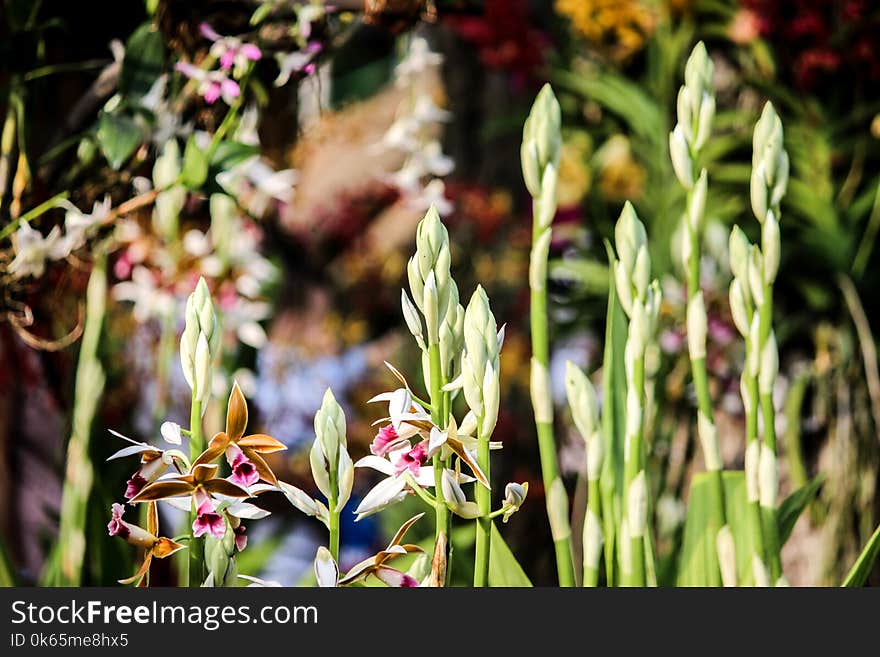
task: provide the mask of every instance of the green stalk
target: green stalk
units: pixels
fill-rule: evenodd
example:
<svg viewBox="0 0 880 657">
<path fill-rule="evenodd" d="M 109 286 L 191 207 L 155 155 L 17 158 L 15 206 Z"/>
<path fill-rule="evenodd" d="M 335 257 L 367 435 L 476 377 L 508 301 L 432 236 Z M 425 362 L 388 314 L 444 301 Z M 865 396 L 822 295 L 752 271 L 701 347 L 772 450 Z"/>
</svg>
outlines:
<svg viewBox="0 0 880 657">
<path fill-rule="evenodd" d="M 600 524 L 602 516 L 599 479 L 588 479 L 588 496 L 587 503 L 588 513 L 592 513 Z M 583 576 L 583 587 L 594 587 L 598 586 L 599 569 L 585 564 Z M 587 550 L 587 546 L 585 543 L 584 548 L 585 555 Z"/>
<path fill-rule="evenodd" d="M 775 506 L 761 506 L 763 525 L 763 533 L 767 551 L 771 578 L 774 584 L 782 575 L 781 556 L 781 550 Z M 759 393 L 760 406 L 763 424 L 764 447 L 770 451 L 775 456 L 777 452 L 777 443 L 775 427 L 775 411 L 771 393 Z M 762 348 L 769 337 L 772 327 L 772 310 L 773 306 L 772 285 L 764 285 L 764 302 L 759 309 L 759 341 Z"/>
<path fill-rule="evenodd" d="M 571 543 L 567 495 L 558 471 L 558 463 L 553 428 L 553 411 L 549 396 L 549 351 L 546 284 L 539 287 L 531 286 L 530 295 L 530 315 L 532 358 L 532 393 L 539 447 L 543 482 L 545 487 L 547 511 L 550 522 L 556 556 L 559 585 L 563 587 L 574 587 L 575 581 Z M 533 230 L 533 244 L 537 243 L 543 230 L 552 230 L 548 227 L 543 229 L 535 222 Z M 536 401 L 546 395 L 546 403 L 542 404 Z M 546 386 L 546 390 L 536 390 L 536 381 L 538 386 Z"/>
<path fill-rule="evenodd" d="M 488 579 L 492 520 L 488 517 L 491 512 L 491 491 L 484 486 L 477 484 L 475 496 L 481 515 L 477 520 L 474 574 L 474 587 L 488 587 Z M 490 481 L 490 443 L 489 436 L 483 434 L 483 420 L 481 416 L 477 425 L 478 450 L 477 461 L 486 476 Z"/>
<path fill-rule="evenodd" d="M 331 466 L 329 470 L 330 488 L 331 495 L 329 501 L 329 549 L 331 554 L 336 562 L 339 563 L 340 525 L 340 513 L 338 509 L 338 466 Z"/>
<path fill-rule="evenodd" d="M 195 499 L 193 499 L 190 516 L 189 539 L 189 562 L 188 579 L 189 587 L 199 588 L 204 580 L 204 537 L 195 538 L 192 524 L 196 521 L 197 513 Z M 196 400 L 196 390 L 193 390 L 193 397 L 191 406 L 190 435 L 190 461 L 193 462 L 204 451 L 205 447 L 202 431 L 202 403 Z"/>
<path fill-rule="evenodd" d="M 98 247 L 96 258 L 88 283 L 86 298 L 86 321 L 77 366 L 71 436 L 67 447 L 66 470 L 63 488 L 58 543 L 60 558 L 57 582 L 46 582 L 53 585 L 81 586 L 86 544 L 85 528 L 88 510 L 88 503 L 94 479 L 94 468 L 89 456 L 92 425 L 105 383 L 105 374 L 98 356 L 98 351 L 105 314 L 107 281 L 106 274 L 106 257 L 102 247 Z"/>
<path fill-rule="evenodd" d="M 758 419 L 759 405 L 758 382 L 755 377 L 748 377 L 747 388 L 748 401 L 746 405 L 746 442 L 747 450 L 753 445 L 752 449 L 760 449 L 758 434 Z M 762 564 L 767 564 L 767 554 L 764 541 L 763 521 L 759 501 L 755 500 L 747 500 L 748 506 L 748 520 L 753 539 L 753 555 L 757 557 Z M 747 338 L 746 343 L 746 349 L 747 355 L 753 347 Z M 745 477 L 749 477 L 748 471 Z M 757 462 L 753 465 L 757 467 Z"/>
<path fill-rule="evenodd" d="M 433 464 L 435 484 L 435 545 L 444 536 L 448 541 L 450 519 L 448 510 L 442 490 L 442 475 L 444 467 L 439 451 L 433 457 Z M 430 393 L 432 409 L 432 419 L 436 426 L 443 426 L 442 410 L 443 402 L 441 360 L 439 344 L 431 344 L 429 348 L 430 379 L 431 389 Z"/>
<path fill-rule="evenodd" d="M 630 443 L 625 452 L 624 475 L 624 522 L 629 522 L 630 496 L 630 487 L 640 472 L 644 472 L 643 451 L 643 427 L 641 421 L 634 435 L 627 437 Z M 633 536 L 630 526 L 630 561 L 631 569 L 628 585 L 638 587 L 645 587 L 645 556 L 644 535 Z M 633 365 L 633 371 L 632 384 L 634 389 L 638 391 L 640 408 L 644 410 L 644 358 L 639 358 Z"/>
</svg>

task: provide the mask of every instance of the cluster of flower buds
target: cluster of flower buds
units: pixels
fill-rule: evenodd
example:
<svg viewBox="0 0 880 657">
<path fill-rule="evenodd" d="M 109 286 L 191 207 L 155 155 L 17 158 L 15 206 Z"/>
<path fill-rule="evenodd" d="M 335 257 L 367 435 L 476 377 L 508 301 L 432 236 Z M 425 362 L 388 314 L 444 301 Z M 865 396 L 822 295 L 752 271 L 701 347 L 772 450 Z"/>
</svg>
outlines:
<svg viewBox="0 0 880 657">
<path fill-rule="evenodd" d="M 403 88 L 403 98 L 397 110 L 395 119 L 383 136 L 382 145 L 404 156 L 404 161 L 401 168 L 389 176 L 389 182 L 398 189 L 411 206 L 420 211 L 434 205 L 444 217 L 454 208 L 445 195 L 445 185 L 442 179 L 454 169 L 454 161 L 443 153 L 442 146 L 435 136 L 438 124 L 450 121 L 451 113 L 437 106 L 432 99 L 436 71 L 443 60 L 443 56 L 431 50 L 427 41 L 421 37 L 415 37 L 410 40 L 408 51 L 395 70 L 395 79 L 397 86 Z"/>
<path fill-rule="evenodd" d="M 685 83 L 680 89 L 677 100 L 677 124 L 671 133 L 669 139 L 670 153 L 675 173 L 682 185 L 689 190 L 694 189 L 695 177 L 695 156 L 705 144 L 710 134 L 716 107 L 712 81 L 714 73 L 714 66 L 703 43 L 699 42 L 693 50 L 687 62 L 685 72 Z"/>
<path fill-rule="evenodd" d="M 436 208 L 432 206 L 418 225 L 416 237 L 416 252 L 410 259 L 407 266 L 408 278 L 413 301 L 423 315 L 426 328 L 427 347 L 440 344 L 441 325 L 445 322 L 451 304 L 453 284 L 450 272 L 450 255 L 448 233 L 440 218 Z M 404 313 L 408 326 L 425 351 L 425 343 L 421 336 L 421 322 L 404 301 Z M 457 302 L 452 309 L 453 313 L 457 313 Z M 455 325 L 456 319 L 450 321 Z"/>
<path fill-rule="evenodd" d="M 214 309 L 209 290 L 204 278 L 200 278 L 195 290 L 187 299 L 185 315 L 185 327 L 180 343 L 180 359 L 185 380 L 192 391 L 194 400 L 204 403 L 211 393 L 212 363 L 218 351 L 221 334 L 218 320 Z"/>
<path fill-rule="evenodd" d="M 500 398 L 500 351 L 503 340 L 504 329 L 498 330 L 495 318 L 489 306 L 489 300 L 483 288 L 478 286 L 470 300 L 464 314 L 464 342 L 465 348 L 461 358 L 461 383 L 466 401 L 470 409 L 480 421 L 479 428 L 482 436 L 490 436 L 494 429 L 498 415 Z"/>
<path fill-rule="evenodd" d="M 571 361 L 567 361 L 565 377 L 567 397 L 574 422 L 586 445 L 586 468 L 588 484 L 588 505 L 585 514 L 583 530 L 584 585 L 595 586 L 598 580 L 598 572 L 604 540 L 601 517 L 601 505 L 599 497 L 599 482 L 604 460 L 604 448 L 600 426 L 599 407 L 594 387 L 584 372 Z"/>
<path fill-rule="evenodd" d="M 354 465 L 348 453 L 346 434 L 346 422 L 343 410 L 336 400 L 329 387 L 323 398 L 322 405 L 315 415 L 314 426 L 316 437 L 310 452 L 311 471 L 316 485 L 331 504 L 330 512 L 338 514 L 350 497 L 353 483 Z"/>
<path fill-rule="evenodd" d="M 629 357 L 633 359 L 642 359 L 649 342 L 655 331 L 662 296 L 658 282 L 651 279 L 651 261 L 648 249 L 646 232 L 632 205 L 627 201 L 615 227 L 615 242 L 618 258 L 613 264 L 617 295 L 622 307 L 630 321 L 627 345 Z"/>
</svg>

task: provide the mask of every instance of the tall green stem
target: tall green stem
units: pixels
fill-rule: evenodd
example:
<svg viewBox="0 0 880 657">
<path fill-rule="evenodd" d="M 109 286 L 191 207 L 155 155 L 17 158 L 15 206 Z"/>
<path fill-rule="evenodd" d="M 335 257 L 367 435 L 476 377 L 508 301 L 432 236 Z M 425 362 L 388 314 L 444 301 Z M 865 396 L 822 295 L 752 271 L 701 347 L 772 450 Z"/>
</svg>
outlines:
<svg viewBox="0 0 880 657">
<path fill-rule="evenodd" d="M 531 375 L 532 398 L 537 431 L 543 481 L 545 489 L 547 510 L 556 555 L 557 569 L 560 586 L 571 587 L 575 585 L 567 495 L 558 471 L 558 464 L 553 427 L 553 411 L 549 390 L 549 351 L 546 280 L 532 282 L 530 297 L 530 315 L 532 352 Z M 551 228 L 542 229 L 536 222 L 533 231 L 533 244 L 537 243 L 543 231 Z M 532 257 L 546 257 L 546 254 L 536 254 L 533 249 Z M 532 263 L 532 269 L 541 268 L 539 263 Z M 546 263 L 542 269 L 546 272 Z"/>
<path fill-rule="evenodd" d="M 488 585 L 488 579 L 492 520 L 488 517 L 491 512 L 491 491 L 484 486 L 477 484 L 476 489 L 476 500 L 481 516 L 477 521 L 474 574 L 474 587 L 484 587 Z M 490 469 L 490 440 L 488 435 L 484 435 L 483 428 L 483 420 L 481 416 L 477 425 L 478 448 L 477 461 L 486 476 L 491 482 Z"/>
<path fill-rule="evenodd" d="M 204 580 L 204 539 L 195 537 L 192 525 L 195 521 L 197 516 L 197 509 L 195 500 L 193 499 L 190 517 L 189 564 L 188 581 L 190 587 L 200 587 Z M 190 461 L 193 462 L 204 451 L 205 447 L 202 432 L 202 402 L 195 400 L 196 392 L 194 389 L 191 409 L 190 434 Z"/>
<path fill-rule="evenodd" d="M 448 541 L 450 520 L 449 513 L 442 490 L 442 475 L 445 468 L 439 451 L 433 457 L 433 463 L 435 486 L 435 546 L 442 536 Z M 445 427 L 443 415 L 443 403 L 441 359 L 439 345 L 435 344 L 429 346 L 429 362 L 430 372 L 432 419 L 435 425 Z"/>
<path fill-rule="evenodd" d="M 643 458 L 643 422 L 639 421 L 634 432 L 626 437 L 624 472 L 624 496 L 625 522 L 629 522 L 630 554 L 630 572 L 628 584 L 637 587 L 645 586 L 645 558 L 644 533 L 634 534 L 634 530 L 638 532 L 643 532 L 645 528 L 632 523 L 630 517 L 633 506 L 631 495 L 634 483 L 639 475 L 646 477 Z M 630 383 L 638 396 L 639 408 L 643 414 L 644 404 L 644 357 L 639 357 L 632 365 L 632 379 Z"/>
</svg>

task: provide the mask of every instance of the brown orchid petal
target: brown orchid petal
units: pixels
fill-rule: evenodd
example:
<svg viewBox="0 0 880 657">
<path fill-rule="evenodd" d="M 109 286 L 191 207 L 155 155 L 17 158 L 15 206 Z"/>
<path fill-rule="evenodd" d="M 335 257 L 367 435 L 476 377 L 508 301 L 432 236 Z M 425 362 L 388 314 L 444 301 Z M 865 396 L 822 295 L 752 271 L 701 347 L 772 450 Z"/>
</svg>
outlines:
<svg viewBox="0 0 880 657">
<path fill-rule="evenodd" d="M 144 585 L 144 577 L 148 572 L 152 559 L 152 555 L 149 551 L 137 572 L 132 576 L 126 579 L 118 580 L 119 584 L 128 585 L 137 582 L 137 586 L 140 587 Z"/>
<path fill-rule="evenodd" d="M 403 523 L 389 543 L 389 547 L 400 543 L 407 531 L 421 518 L 425 515 L 424 512 L 414 516 Z"/>
<path fill-rule="evenodd" d="M 165 537 L 160 537 L 157 543 L 152 550 L 152 555 L 158 558 L 165 558 L 184 548 L 185 546 Z"/>
<path fill-rule="evenodd" d="M 235 382 L 231 391 L 228 403 L 226 422 L 226 433 L 233 442 L 237 442 L 244 434 L 248 420 L 248 410 L 245 398 L 237 382 Z"/>
<path fill-rule="evenodd" d="M 376 554 L 375 561 L 376 566 L 380 566 L 393 559 L 407 554 L 418 553 L 424 553 L 424 550 L 420 546 L 409 544 L 398 546 L 398 551 L 383 550 Z"/>
<path fill-rule="evenodd" d="M 375 557 L 369 557 L 356 565 L 343 577 L 338 581 L 338 586 L 344 586 L 365 579 L 369 574 L 373 572 L 377 566 L 374 562 Z"/>
<path fill-rule="evenodd" d="M 147 531 L 154 536 L 158 536 L 158 517 L 157 504 L 154 502 L 150 502 L 148 508 L 147 527 L 148 527 Z"/>
<path fill-rule="evenodd" d="M 254 434 L 241 438 L 237 443 L 241 449 L 248 448 L 262 454 L 267 454 L 276 452 L 286 450 L 287 446 L 269 435 L 263 434 Z"/>
<path fill-rule="evenodd" d="M 227 480 L 219 479 L 212 479 L 201 484 L 201 488 L 208 492 L 238 498 L 246 498 L 250 497 L 250 492 Z"/>
<path fill-rule="evenodd" d="M 276 476 L 267 463 L 259 453 L 249 448 L 243 448 L 242 450 L 246 457 L 252 462 L 258 473 L 261 479 L 275 486 L 279 484 Z"/>
<path fill-rule="evenodd" d="M 218 469 L 218 465 L 214 464 L 204 464 L 194 465 L 191 471 L 191 475 L 196 485 L 204 483 L 215 478 L 216 473 Z"/>
<path fill-rule="evenodd" d="M 448 438 L 446 443 L 455 454 L 463 461 L 467 464 L 472 471 L 476 479 L 487 488 L 491 488 L 489 482 L 485 475 L 476 461 L 464 447 L 460 441 L 454 439 Z"/>
<path fill-rule="evenodd" d="M 191 483 L 181 480 L 176 480 L 172 481 L 158 481 L 145 487 L 133 498 L 128 502 L 132 503 L 147 502 L 185 495 L 191 493 L 194 487 Z"/>
<path fill-rule="evenodd" d="M 219 456 L 223 454 L 231 441 L 229 435 L 223 432 L 218 432 L 211 440 L 206 450 L 196 458 L 192 465 L 193 468 L 199 465 L 209 464 L 216 460 Z"/>
<path fill-rule="evenodd" d="M 403 424 L 408 424 L 417 428 L 422 431 L 430 433 L 431 429 L 435 426 L 432 422 L 425 420 L 417 420 L 407 419 L 403 420 Z"/>
</svg>

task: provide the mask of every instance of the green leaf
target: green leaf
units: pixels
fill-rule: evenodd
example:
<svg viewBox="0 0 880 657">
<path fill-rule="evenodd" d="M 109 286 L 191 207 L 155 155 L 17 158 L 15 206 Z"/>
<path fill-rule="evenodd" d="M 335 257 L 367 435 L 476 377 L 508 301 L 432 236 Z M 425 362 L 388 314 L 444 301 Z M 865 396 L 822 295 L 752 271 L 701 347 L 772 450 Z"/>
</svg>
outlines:
<svg viewBox="0 0 880 657">
<path fill-rule="evenodd" d="M 870 574 L 880 552 L 880 526 L 878 526 L 842 584 L 843 587 L 860 587 L 864 585 Z"/>
<path fill-rule="evenodd" d="M 716 549 L 716 537 L 708 529 L 712 514 L 713 485 L 708 473 L 702 472 L 694 475 L 691 484 L 679 565 L 678 586 L 721 586 L 721 581 Z M 737 577 L 739 585 L 749 585 L 753 580 L 751 569 L 751 556 L 753 549 L 753 540 L 748 521 L 744 473 L 740 471 L 723 471 L 726 517 L 734 537 L 737 566 Z"/>
<path fill-rule="evenodd" d="M 777 513 L 777 522 L 780 544 L 784 545 L 791 533 L 798 519 L 804 510 L 815 498 L 824 481 L 824 476 L 820 474 L 811 481 L 787 497 L 779 506 Z"/>
<path fill-rule="evenodd" d="M 605 343 L 603 361 L 603 389 L 606 395 L 602 410 L 602 423 L 605 459 L 600 477 L 606 580 L 610 586 L 615 583 L 615 561 L 616 527 L 621 523 L 621 505 L 624 475 L 624 463 L 626 379 L 624 354 L 627 335 L 626 319 L 616 297 L 616 291 L 611 263 L 615 260 L 614 251 L 607 239 L 605 243 L 609 263 L 607 274 L 609 280 Z"/>
<path fill-rule="evenodd" d="M 531 587 L 532 584 L 513 554 L 494 522 L 493 521 L 490 548 L 489 573 L 489 586 L 494 587 Z"/>
<path fill-rule="evenodd" d="M 97 139 L 102 153 L 113 169 L 118 170 L 131 156 L 135 150 L 143 142 L 143 133 L 133 118 L 125 114 L 110 112 L 103 112 L 99 120 L 97 134 Z"/>
<path fill-rule="evenodd" d="M 221 141 L 211 156 L 210 161 L 210 167 L 222 170 L 227 170 L 234 167 L 239 164 L 252 157 L 259 154 L 259 146 L 232 141 Z"/>
<path fill-rule="evenodd" d="M 165 51 L 162 35 L 150 20 L 137 28 L 127 41 L 119 81 L 119 91 L 130 100 L 138 100 L 148 93 L 153 84 L 163 71 L 165 55 Z"/>
<path fill-rule="evenodd" d="M 191 136 L 188 141 L 184 153 L 181 180 L 184 185 L 191 190 L 196 190 L 202 188 L 207 178 L 208 172 L 208 160 L 207 153 L 203 151 L 196 145 L 194 137 Z"/>
</svg>

